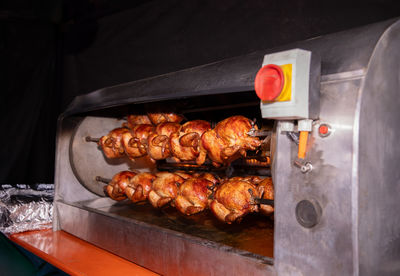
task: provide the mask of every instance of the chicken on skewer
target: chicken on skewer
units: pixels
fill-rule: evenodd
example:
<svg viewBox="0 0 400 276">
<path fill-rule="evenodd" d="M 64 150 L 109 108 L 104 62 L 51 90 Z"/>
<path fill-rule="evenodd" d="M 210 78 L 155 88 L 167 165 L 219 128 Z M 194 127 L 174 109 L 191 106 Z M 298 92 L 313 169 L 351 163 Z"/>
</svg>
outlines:
<svg viewBox="0 0 400 276">
<path fill-rule="evenodd" d="M 119 201 L 126 199 L 127 197 L 125 193 L 125 190 L 129 184 L 130 180 L 136 175 L 136 173 L 129 171 L 123 171 L 114 175 L 112 179 L 108 185 L 104 187 L 104 191 L 106 195 L 107 195 L 114 200 Z"/>
<path fill-rule="evenodd" d="M 261 177 L 257 176 L 236 176 L 234 177 L 228 178 L 223 180 L 222 182 L 230 181 L 235 180 L 246 181 L 256 186 L 263 180 Z"/>
<path fill-rule="evenodd" d="M 169 141 L 171 134 L 178 131 L 180 127 L 179 123 L 175 123 L 165 122 L 167 123 L 162 123 L 156 126 L 155 132 L 149 135 L 148 140 L 148 145 L 147 152 L 149 156 L 154 160 L 159 160 L 164 159 L 170 156 L 170 145 Z"/>
<path fill-rule="evenodd" d="M 274 189 L 272 179 L 273 178 L 269 177 L 263 180 L 258 184 L 257 188 L 261 199 L 265 199 L 274 200 Z M 268 216 L 274 213 L 274 207 L 270 205 L 266 204 L 260 204 L 259 209 L 260 213 L 261 213 Z"/>
<path fill-rule="evenodd" d="M 156 176 L 150 173 L 146 172 L 142 173 L 140 173 L 131 178 L 125 189 L 125 193 L 128 198 L 134 203 L 146 200 L 152 188 L 152 184 L 153 182 L 156 178 Z"/>
<path fill-rule="evenodd" d="M 179 132 L 175 132 L 171 134 L 170 139 L 170 143 L 172 155 L 176 158 L 181 161 L 191 161 L 196 159 L 200 152 L 200 139 L 204 132 L 211 129 L 211 125 L 209 122 L 201 120 L 194 120 L 185 123 L 180 128 Z"/>
<path fill-rule="evenodd" d="M 122 138 L 125 133 L 129 133 L 129 130 L 125 128 L 118 128 L 111 130 L 107 135 L 103 136 L 99 139 L 98 145 L 102 148 L 103 152 L 107 158 L 118 158 L 123 156 L 125 152 L 122 143 Z"/>
<path fill-rule="evenodd" d="M 210 173 L 204 172 L 206 173 L 195 173 L 194 172 L 193 177 L 198 177 L 203 178 L 213 183 L 213 185 L 212 189 L 213 189 L 218 185 L 220 181 L 217 177 Z"/>
<path fill-rule="evenodd" d="M 208 207 L 211 200 L 209 198 L 216 186 L 217 180 L 212 174 L 206 173 L 207 174 L 200 175 L 196 177 L 193 177 L 187 180 L 180 186 L 178 191 L 178 195 L 175 200 L 175 208 L 182 213 L 187 215 L 191 215 L 202 211 Z"/>
<path fill-rule="evenodd" d="M 214 198 L 210 205 L 210 208 L 216 217 L 223 222 L 230 224 L 235 221 L 240 222 L 243 217 L 244 216 L 249 213 L 258 211 L 258 206 L 254 203 L 254 198 L 259 196 L 256 186 L 248 181 L 236 178 L 237 179 L 230 179 L 220 185 L 215 193 Z"/>
<path fill-rule="evenodd" d="M 127 116 L 127 123 L 123 124 L 123 126 L 125 126 L 131 129 L 133 129 L 136 125 L 143 124 L 152 124 L 152 123 L 147 115 L 132 115 L 132 114 Z"/>
<path fill-rule="evenodd" d="M 184 117 L 180 115 L 173 113 L 147 113 L 147 115 L 151 122 L 155 125 L 166 122 L 179 123 L 184 119 Z"/>
<path fill-rule="evenodd" d="M 153 207 L 160 208 L 175 199 L 177 195 L 179 185 L 183 183 L 185 179 L 178 175 L 173 173 L 165 172 L 160 172 L 156 174 L 156 178 L 153 182 L 152 189 L 149 193 L 148 198 Z"/>
<path fill-rule="evenodd" d="M 185 180 L 189 179 L 190 178 L 194 177 L 194 175 L 181 171 L 175 171 L 174 174 L 176 174 L 183 178 Z"/>
<path fill-rule="evenodd" d="M 213 161 L 213 165 L 217 167 L 223 164 L 228 164 L 241 156 L 246 156 L 246 150 L 254 150 L 260 146 L 261 142 L 258 137 L 252 137 L 247 133 L 252 129 L 257 129 L 257 127 L 247 118 L 243 116 L 232 116 L 218 123 L 214 129 L 206 131 L 202 136 L 201 141 L 201 147 L 200 154 L 196 161 L 199 165 L 204 163 L 207 155 Z"/>
<path fill-rule="evenodd" d="M 150 124 L 138 124 L 133 126 L 133 127 L 130 131 L 126 132 L 122 135 L 122 141 L 125 152 L 131 160 L 137 158 L 147 155 L 147 144 L 148 138 L 154 131 L 154 127 Z"/>
</svg>

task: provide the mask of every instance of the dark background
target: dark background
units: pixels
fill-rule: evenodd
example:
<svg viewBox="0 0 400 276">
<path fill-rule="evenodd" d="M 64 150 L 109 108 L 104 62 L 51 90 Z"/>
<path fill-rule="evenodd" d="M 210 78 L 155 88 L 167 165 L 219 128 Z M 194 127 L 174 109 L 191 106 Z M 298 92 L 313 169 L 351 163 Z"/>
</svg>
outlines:
<svg viewBox="0 0 400 276">
<path fill-rule="evenodd" d="M 0 75 L 1 109 L 0 124 L 2 132 L 0 136 L 0 183 L 53 183 L 54 172 L 55 138 L 57 117 L 68 105 L 76 95 L 88 93 L 100 88 L 199 65 L 288 43 L 400 16 L 399 1 L 393 0 L 347 1 L 308 1 L 304 0 L 290 1 L 247 0 L 181 1 L 166 0 L 144 1 L 118 0 L 4 0 L 0 0 Z"/>
</svg>

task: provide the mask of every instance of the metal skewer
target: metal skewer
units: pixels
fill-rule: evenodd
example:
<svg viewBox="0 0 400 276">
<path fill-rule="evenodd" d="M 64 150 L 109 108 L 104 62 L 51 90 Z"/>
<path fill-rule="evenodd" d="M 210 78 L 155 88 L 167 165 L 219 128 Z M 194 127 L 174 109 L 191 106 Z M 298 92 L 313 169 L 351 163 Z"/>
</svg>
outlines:
<svg viewBox="0 0 400 276">
<path fill-rule="evenodd" d="M 254 137 L 259 137 L 270 136 L 272 133 L 272 131 L 268 130 L 259 130 L 251 129 L 247 134 Z"/>
<path fill-rule="evenodd" d="M 274 207 L 274 200 L 267 199 L 261 198 L 259 198 L 255 197 L 253 191 L 250 189 L 248 189 L 248 191 L 250 194 L 255 205 L 256 204 L 263 204 L 270 205 Z"/>
<path fill-rule="evenodd" d="M 261 198 L 254 198 L 255 202 L 258 204 L 264 204 L 274 206 L 274 200 L 267 199 Z"/>
<path fill-rule="evenodd" d="M 98 143 L 100 139 L 101 138 L 94 138 L 90 136 L 86 136 L 85 139 L 86 142 L 94 142 Z"/>
<path fill-rule="evenodd" d="M 111 182 L 111 179 L 100 177 L 102 176 L 96 176 L 95 180 L 99 182 L 102 182 L 107 184 Z"/>
</svg>

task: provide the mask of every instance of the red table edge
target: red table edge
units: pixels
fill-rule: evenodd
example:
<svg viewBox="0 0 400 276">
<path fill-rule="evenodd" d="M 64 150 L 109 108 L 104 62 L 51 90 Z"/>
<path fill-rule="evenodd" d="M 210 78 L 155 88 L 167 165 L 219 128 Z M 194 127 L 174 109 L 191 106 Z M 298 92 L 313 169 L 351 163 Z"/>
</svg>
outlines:
<svg viewBox="0 0 400 276">
<path fill-rule="evenodd" d="M 68 233 L 61 230 L 57 231 L 53 231 L 50 229 L 46 229 L 42 230 L 38 230 L 30 231 L 19 233 L 12 234 L 8 236 L 9 239 L 22 247 L 27 250 L 51 264 L 70 275 L 89 275 L 82 271 L 76 271 L 70 268 L 68 264 L 57 258 L 49 254 L 30 244 L 19 238 L 21 236 L 25 236 L 31 234 L 36 234 L 41 232 L 43 233 L 50 230 L 53 234 L 57 232 L 62 232 L 64 236 L 65 234 L 70 236 L 74 239 L 79 240 L 83 246 L 94 247 L 99 250 L 104 252 L 105 255 L 110 256 L 108 257 L 111 261 L 113 258 L 127 262 L 131 265 L 135 266 L 138 268 L 146 270 L 150 273 L 154 273 L 154 275 L 159 275 L 154 272 L 134 263 L 122 258 L 96 246 L 74 236 Z M 134 275 L 140 275 L 139 273 Z M 147 272 L 143 274 L 148 274 Z"/>
</svg>

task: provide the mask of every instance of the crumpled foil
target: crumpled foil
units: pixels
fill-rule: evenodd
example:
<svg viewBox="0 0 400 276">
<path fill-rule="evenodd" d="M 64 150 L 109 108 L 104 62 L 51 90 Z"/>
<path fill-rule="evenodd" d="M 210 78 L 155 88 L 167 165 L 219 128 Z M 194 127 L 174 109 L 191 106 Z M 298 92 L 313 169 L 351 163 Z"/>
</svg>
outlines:
<svg viewBox="0 0 400 276">
<path fill-rule="evenodd" d="M 10 234 L 32 230 L 38 230 L 51 228 L 53 210 L 54 186 L 53 184 L 37 184 L 33 190 L 29 185 L 22 184 L 18 184 L 15 186 L 4 184 L 0 186 L 0 231 L 6 234 Z"/>
</svg>

